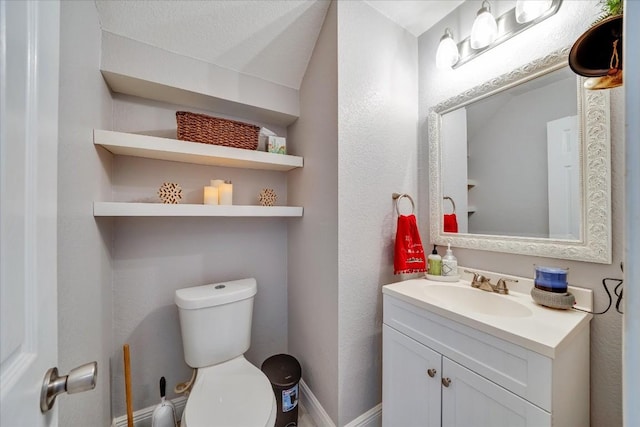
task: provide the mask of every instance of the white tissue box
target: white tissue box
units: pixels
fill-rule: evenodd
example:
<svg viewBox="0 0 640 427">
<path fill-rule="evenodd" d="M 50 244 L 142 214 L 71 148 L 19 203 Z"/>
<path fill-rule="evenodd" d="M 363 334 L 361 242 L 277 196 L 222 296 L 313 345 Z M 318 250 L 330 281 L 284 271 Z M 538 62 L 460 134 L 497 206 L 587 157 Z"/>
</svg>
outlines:
<svg viewBox="0 0 640 427">
<path fill-rule="evenodd" d="M 267 143 L 267 151 L 271 153 L 286 154 L 286 138 L 282 137 L 274 136 L 268 136 Z"/>
</svg>

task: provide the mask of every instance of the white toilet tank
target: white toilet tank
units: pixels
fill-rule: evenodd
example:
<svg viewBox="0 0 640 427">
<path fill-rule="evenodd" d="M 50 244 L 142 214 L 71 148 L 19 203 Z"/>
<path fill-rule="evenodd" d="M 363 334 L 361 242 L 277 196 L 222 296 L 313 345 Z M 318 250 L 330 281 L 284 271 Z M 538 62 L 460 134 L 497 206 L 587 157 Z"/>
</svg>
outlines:
<svg viewBox="0 0 640 427">
<path fill-rule="evenodd" d="M 175 291 L 175 302 L 178 307 L 185 360 L 187 364 L 193 368 L 200 368 L 218 364 L 244 354 L 250 346 L 253 303 L 254 297 L 257 291 L 257 284 L 254 278 L 245 279 L 181 289 Z"/>
</svg>

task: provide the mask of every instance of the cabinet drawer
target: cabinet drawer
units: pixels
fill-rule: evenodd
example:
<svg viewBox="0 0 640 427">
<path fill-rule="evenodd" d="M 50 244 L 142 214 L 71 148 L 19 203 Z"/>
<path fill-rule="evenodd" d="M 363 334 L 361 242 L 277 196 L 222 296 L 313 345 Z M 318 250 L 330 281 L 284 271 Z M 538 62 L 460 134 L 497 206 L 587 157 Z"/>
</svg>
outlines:
<svg viewBox="0 0 640 427">
<path fill-rule="evenodd" d="M 490 380 L 549 412 L 552 410 L 552 359 L 501 339 L 421 309 L 384 294 L 384 323 Z"/>
</svg>

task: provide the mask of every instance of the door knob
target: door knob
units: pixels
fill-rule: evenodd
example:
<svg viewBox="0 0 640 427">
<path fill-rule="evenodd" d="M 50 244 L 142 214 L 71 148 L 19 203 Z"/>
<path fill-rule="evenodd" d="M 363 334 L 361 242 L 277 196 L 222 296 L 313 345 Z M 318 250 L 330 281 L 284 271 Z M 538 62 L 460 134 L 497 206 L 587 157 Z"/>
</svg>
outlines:
<svg viewBox="0 0 640 427">
<path fill-rule="evenodd" d="M 442 378 L 442 380 L 441 381 L 443 386 L 448 387 L 451 383 L 451 382 L 450 378 L 446 377 L 447 378 Z"/>
<path fill-rule="evenodd" d="M 437 371 L 436 369 L 428 369 L 427 372 L 429 376 L 433 378 L 436 375 Z"/>
<path fill-rule="evenodd" d="M 94 389 L 96 385 L 97 377 L 97 362 L 94 361 L 80 366 L 70 371 L 68 375 L 64 376 L 58 376 L 58 371 L 57 367 L 51 368 L 45 374 L 41 391 L 40 408 L 42 413 L 45 413 L 53 407 L 57 395 L 65 392 L 69 394 L 77 393 Z"/>
</svg>

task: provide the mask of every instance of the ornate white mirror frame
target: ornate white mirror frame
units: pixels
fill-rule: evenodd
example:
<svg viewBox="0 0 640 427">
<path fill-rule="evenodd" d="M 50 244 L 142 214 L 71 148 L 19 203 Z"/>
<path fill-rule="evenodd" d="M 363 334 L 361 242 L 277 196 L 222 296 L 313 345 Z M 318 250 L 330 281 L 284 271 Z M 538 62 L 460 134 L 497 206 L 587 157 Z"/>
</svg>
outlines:
<svg viewBox="0 0 640 427">
<path fill-rule="evenodd" d="M 443 203 L 441 149 L 441 129 L 442 115 L 493 94 L 566 66 L 569 48 L 564 48 L 440 103 L 431 109 L 428 117 L 429 143 L 430 238 L 433 243 L 445 246 L 448 242 L 455 247 L 600 263 L 611 264 L 610 133 L 610 110 L 608 90 L 591 91 L 583 89 L 583 78 L 577 78 L 578 90 L 577 100 L 581 147 L 581 191 L 582 207 L 581 238 L 574 240 L 564 240 L 511 236 L 447 233 L 443 232 Z"/>
</svg>

